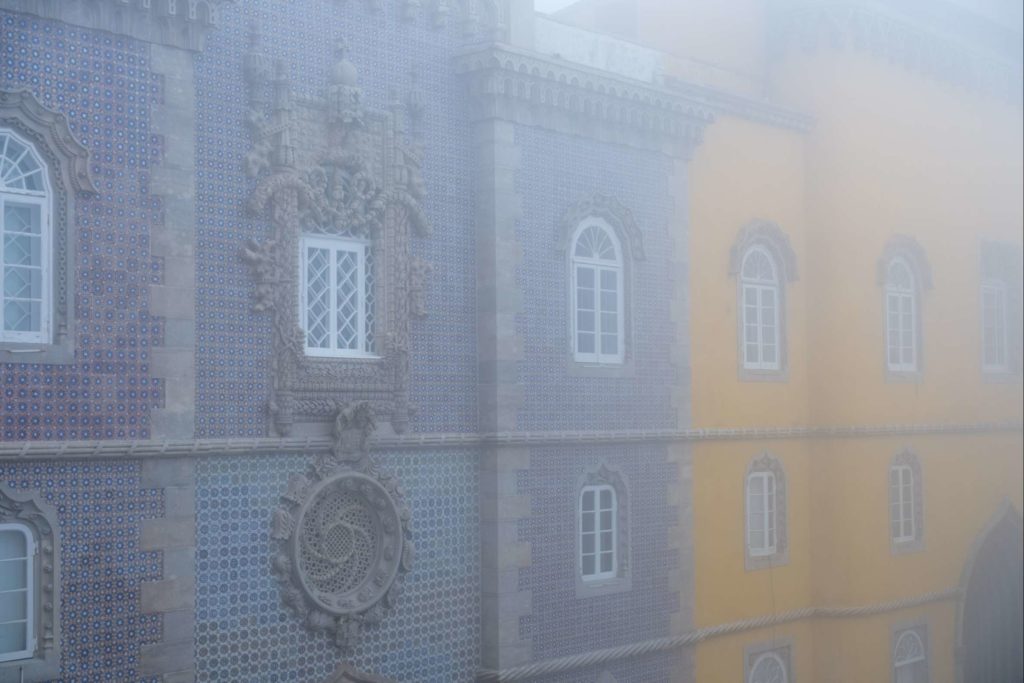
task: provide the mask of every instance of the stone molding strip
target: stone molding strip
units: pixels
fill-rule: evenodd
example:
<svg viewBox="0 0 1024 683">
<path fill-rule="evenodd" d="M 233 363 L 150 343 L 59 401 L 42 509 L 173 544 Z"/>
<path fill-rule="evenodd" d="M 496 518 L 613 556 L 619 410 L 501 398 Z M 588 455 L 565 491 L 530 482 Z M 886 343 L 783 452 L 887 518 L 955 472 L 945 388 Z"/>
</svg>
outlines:
<svg viewBox="0 0 1024 683">
<path fill-rule="evenodd" d="M 475 434 L 468 433 L 412 434 L 374 438 L 368 446 L 373 450 L 468 447 L 503 445 L 523 446 L 602 443 L 681 442 L 765 440 L 815 438 L 849 438 L 949 434 L 970 434 L 1000 432 L 1024 432 L 1024 421 L 1002 421 L 998 422 L 810 427 L 719 428 L 704 429 L 568 432 L 538 432 Z M 111 458 L 131 458 L 150 459 L 328 451 L 335 443 L 328 437 L 277 438 L 140 441 L 97 440 L 93 441 L 27 441 L 0 443 L 0 459 L 21 460 Z"/>
<path fill-rule="evenodd" d="M 605 663 L 616 660 L 686 647 L 717 637 L 809 619 L 835 619 L 864 617 L 959 598 L 962 591 L 958 587 L 902 599 L 853 607 L 808 607 L 770 615 L 713 626 L 696 630 L 678 637 L 653 639 L 638 643 L 579 654 L 496 671 L 484 670 L 478 672 L 477 682 L 519 681 Z"/>
<path fill-rule="evenodd" d="M 806 134 L 813 129 L 816 120 L 813 116 L 768 102 L 758 100 L 680 79 L 674 76 L 669 75 L 664 78 L 665 86 L 670 90 L 694 99 L 703 99 L 715 114 L 732 115 L 755 122 Z"/>
</svg>

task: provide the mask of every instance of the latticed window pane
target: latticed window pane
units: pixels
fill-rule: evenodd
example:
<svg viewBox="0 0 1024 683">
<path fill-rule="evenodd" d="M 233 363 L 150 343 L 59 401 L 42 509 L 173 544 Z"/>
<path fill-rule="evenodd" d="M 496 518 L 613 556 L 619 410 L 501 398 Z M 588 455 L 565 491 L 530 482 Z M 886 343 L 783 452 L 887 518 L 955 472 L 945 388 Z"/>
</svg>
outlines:
<svg viewBox="0 0 1024 683">
<path fill-rule="evenodd" d="M 306 250 L 307 258 L 305 290 L 306 310 L 306 345 L 311 348 L 329 348 L 331 324 L 330 295 L 331 286 L 330 275 L 331 265 L 329 249 L 311 247 Z"/>
<path fill-rule="evenodd" d="M 913 275 L 908 265 L 902 259 L 894 259 L 888 268 L 886 286 L 886 328 L 887 349 L 886 356 L 889 369 L 897 371 L 916 371 L 917 322 L 916 317 L 916 293 Z"/>
<path fill-rule="evenodd" d="M 773 653 L 766 653 L 759 656 L 752 667 L 748 679 L 748 683 L 788 683 L 788 673 L 785 665 L 780 657 Z"/>
<path fill-rule="evenodd" d="M 584 578 L 607 578 L 613 576 L 615 571 L 616 535 L 616 499 L 614 489 L 609 485 L 585 486 L 580 497 L 580 535 L 581 571 Z"/>
<path fill-rule="evenodd" d="M 576 237 L 572 249 L 574 350 L 577 360 L 592 362 L 621 362 L 623 353 L 622 266 L 618 245 L 610 232 L 603 226 L 595 224 L 584 227 Z"/>
<path fill-rule="evenodd" d="M 302 239 L 304 257 L 302 274 L 303 316 L 307 354 L 330 356 L 359 355 L 369 353 L 372 348 L 373 298 L 368 286 L 372 286 L 372 263 L 367 263 L 369 248 L 360 241 L 334 237 L 306 236 Z"/>
<path fill-rule="evenodd" d="M 33 645 L 31 636 L 33 619 L 31 608 L 33 601 L 32 591 L 33 549 L 26 531 L 17 525 L 0 525 L 0 662 L 29 656 Z"/>
<path fill-rule="evenodd" d="M 777 370 L 780 366 L 779 341 L 780 300 L 777 273 L 773 259 L 767 251 L 760 247 L 753 247 L 745 254 L 741 270 L 742 350 L 744 367 L 757 370 Z"/>
<path fill-rule="evenodd" d="M 982 291 L 983 347 L 983 363 L 986 370 L 1006 370 L 1007 364 L 1006 289 L 1002 282 L 991 281 L 984 284 Z"/>
</svg>

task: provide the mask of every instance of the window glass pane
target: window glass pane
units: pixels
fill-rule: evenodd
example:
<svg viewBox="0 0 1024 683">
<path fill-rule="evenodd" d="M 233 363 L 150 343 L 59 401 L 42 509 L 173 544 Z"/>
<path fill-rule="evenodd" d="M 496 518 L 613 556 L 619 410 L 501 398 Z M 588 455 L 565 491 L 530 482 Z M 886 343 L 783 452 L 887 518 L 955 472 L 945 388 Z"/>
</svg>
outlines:
<svg viewBox="0 0 1024 683">
<path fill-rule="evenodd" d="M 39 205 L 23 203 L 8 200 L 4 205 L 4 218 L 3 227 L 5 234 L 41 235 L 41 217 Z"/>
<path fill-rule="evenodd" d="M 594 270 L 593 268 L 578 266 L 577 269 L 577 282 L 578 286 L 590 289 L 594 289 Z"/>
<path fill-rule="evenodd" d="M 579 309 L 594 310 L 595 305 L 594 298 L 594 290 L 591 288 L 581 287 L 577 287 L 577 306 Z"/>
<path fill-rule="evenodd" d="M 0 591 L 23 589 L 27 587 L 27 560 L 2 560 L 0 563 Z"/>
<path fill-rule="evenodd" d="M 591 533 L 585 533 L 582 537 L 581 549 L 584 554 L 593 553 L 595 552 L 595 535 Z"/>
<path fill-rule="evenodd" d="M 610 552 L 606 552 L 601 554 L 600 568 L 600 572 L 604 573 L 611 572 L 613 568 L 613 554 Z"/>
<path fill-rule="evenodd" d="M 588 332 L 584 332 L 577 335 L 577 351 L 580 353 L 586 353 L 590 354 L 595 352 L 595 334 Z"/>
<path fill-rule="evenodd" d="M 595 574 L 596 559 L 594 555 L 585 555 L 582 559 L 582 573 L 586 576 Z"/>
<path fill-rule="evenodd" d="M 336 263 L 336 301 L 337 329 L 336 348 L 341 349 L 356 350 L 360 349 L 359 326 L 362 307 L 359 298 L 359 259 L 356 251 L 340 250 L 335 253 Z"/>
<path fill-rule="evenodd" d="M 610 550 L 613 546 L 612 537 L 613 535 L 611 531 L 602 531 L 600 534 L 600 546 L 601 550 Z"/>
<path fill-rule="evenodd" d="M 617 275 L 616 271 L 603 269 L 600 272 L 601 289 L 605 292 L 617 292 Z"/>
<path fill-rule="evenodd" d="M 306 345 L 312 348 L 330 348 L 330 250 L 309 247 L 306 253 L 307 262 L 306 269 Z"/>
<path fill-rule="evenodd" d="M 10 591 L 0 593 L 0 623 L 10 621 L 25 620 L 27 617 L 27 591 Z"/>
<path fill-rule="evenodd" d="M 41 300 L 42 292 L 42 273 L 41 268 L 33 268 L 9 266 L 4 270 L 3 292 L 6 299 Z"/>
<path fill-rule="evenodd" d="M 600 505 L 602 509 L 609 509 L 612 507 L 613 495 L 613 491 L 609 488 L 605 487 L 600 490 Z"/>
<path fill-rule="evenodd" d="M 577 330 L 581 332 L 593 332 L 595 329 L 595 316 L 594 312 L 581 309 L 577 313 Z"/>
<path fill-rule="evenodd" d="M 602 510 L 600 514 L 600 528 L 603 530 L 608 530 L 612 529 L 612 510 Z"/>
<path fill-rule="evenodd" d="M 591 511 L 595 510 L 595 491 L 592 489 L 588 489 L 584 491 L 582 498 L 582 506 L 584 511 Z"/>
<path fill-rule="evenodd" d="M 41 307 L 39 302 L 13 300 L 4 303 L 4 330 L 22 332 L 40 331 L 41 325 Z"/>
<path fill-rule="evenodd" d="M 12 529 L 0 530 L 0 560 L 15 558 L 23 558 L 27 556 L 27 543 L 25 535 L 20 531 Z"/>
<path fill-rule="evenodd" d="M 601 334 L 601 340 L 602 346 L 601 353 L 607 355 L 613 355 L 618 354 L 618 336 L 615 334 Z"/>
<path fill-rule="evenodd" d="M 12 623 L 0 624 L 0 653 L 7 653 L 23 651 L 27 648 L 27 624 L 23 622 L 14 622 Z"/>
<path fill-rule="evenodd" d="M 595 531 L 594 524 L 595 516 L 594 512 L 588 511 L 583 513 L 581 521 L 581 528 L 583 532 L 591 532 Z"/>
</svg>

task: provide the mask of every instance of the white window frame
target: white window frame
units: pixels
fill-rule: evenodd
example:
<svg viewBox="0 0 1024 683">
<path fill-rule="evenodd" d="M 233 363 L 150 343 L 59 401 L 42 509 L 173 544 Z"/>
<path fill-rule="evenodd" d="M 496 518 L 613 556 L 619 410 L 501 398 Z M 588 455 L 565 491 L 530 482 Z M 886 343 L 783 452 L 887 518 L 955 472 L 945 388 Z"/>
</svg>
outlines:
<svg viewBox="0 0 1024 683">
<path fill-rule="evenodd" d="M 35 593 L 36 551 L 37 546 L 32 532 L 26 525 L 15 523 L 0 523 L 0 532 L 14 531 L 19 532 L 25 537 L 27 557 L 3 560 L 1 562 L 26 561 L 26 589 L 13 589 L 26 591 L 26 618 L 25 622 L 26 636 L 26 649 L 14 652 L 0 652 L 0 663 L 33 658 L 37 646 L 36 637 L 36 620 L 35 607 L 37 603 L 37 597 Z"/>
<path fill-rule="evenodd" d="M 775 555 L 778 551 L 778 518 L 777 484 L 774 472 L 766 470 L 759 470 L 748 473 L 746 484 L 746 503 L 747 517 L 746 521 L 747 537 L 747 546 L 749 555 L 754 558 Z M 764 544 L 759 547 L 754 545 L 752 539 L 754 528 L 752 521 L 753 514 L 755 510 L 753 502 L 753 488 L 751 484 L 756 479 L 761 480 L 763 492 L 760 511 L 762 518 L 762 523 L 759 531 L 763 534 Z"/>
<path fill-rule="evenodd" d="M 982 346 L 982 367 L 984 372 L 993 373 L 1005 373 L 1009 371 L 1009 330 L 1007 310 L 1007 286 L 1003 281 L 995 279 L 985 279 L 982 284 L 981 290 Z M 1001 360 L 995 363 L 989 362 L 988 353 L 990 342 L 996 343 L 997 347 L 1001 352 Z M 989 309 L 987 302 L 989 295 L 993 295 L 998 303 L 995 320 L 990 321 L 988 317 Z M 995 327 L 1000 338 L 994 339 L 989 338 L 989 327 Z"/>
<path fill-rule="evenodd" d="M 758 673 L 758 668 L 764 661 L 775 661 L 782 670 L 785 677 L 782 683 L 788 683 L 790 673 L 786 661 L 774 651 L 768 651 L 757 656 L 750 668 L 748 676 L 747 683 L 758 683 L 754 676 Z"/>
<path fill-rule="evenodd" d="M 333 358 L 360 358 L 371 359 L 380 357 L 367 349 L 366 270 L 367 250 L 372 247 L 370 241 L 354 238 L 303 234 L 299 241 L 299 267 L 300 273 L 299 300 L 300 324 L 303 331 L 303 345 L 306 356 Z M 306 302 L 308 261 L 307 252 L 308 248 L 325 249 L 330 252 L 329 265 L 330 318 L 329 335 L 331 346 L 327 348 L 309 346 L 306 337 L 308 311 Z M 353 252 L 357 254 L 358 319 L 357 329 L 358 349 L 345 349 L 337 348 L 337 283 L 336 278 L 337 254 L 343 251 Z"/>
<path fill-rule="evenodd" d="M 40 168 L 44 190 L 32 191 L 7 187 L 0 178 L 0 343 L 23 343 L 48 345 L 52 343 L 52 287 L 53 273 L 51 205 L 53 196 L 50 184 L 48 167 L 32 143 L 8 128 L 0 128 L 0 135 L 9 136 L 25 147 L 26 151 L 17 161 L 29 153 Z M 39 209 L 40 221 L 40 273 L 41 281 L 40 330 L 31 332 L 6 331 L 3 320 L 6 297 L 2 285 L 5 275 L 3 228 L 7 202 L 36 205 Z M 6 152 L 6 141 L 0 152 L 0 156 L 4 156 Z"/>
<path fill-rule="evenodd" d="M 618 554 L 618 497 L 614 486 L 607 484 L 583 486 L 579 494 L 578 515 L 579 543 L 579 564 L 581 578 L 585 581 L 597 581 L 617 578 L 619 561 Z M 589 532 L 584 531 L 583 518 L 588 511 L 584 509 L 584 499 L 587 492 L 593 492 L 594 508 L 590 513 L 594 515 L 594 530 Z M 612 562 L 610 571 L 600 571 L 601 554 L 611 551 Z M 611 529 L 605 529 L 600 525 L 601 513 L 611 510 Z M 584 557 L 589 555 L 594 557 L 594 573 L 588 574 L 584 572 Z M 600 502 L 601 493 L 605 491 L 611 492 L 611 509 L 602 508 Z M 583 539 L 590 534 L 594 535 L 594 552 L 585 553 Z M 604 547 L 601 540 L 604 531 L 611 531 L 611 548 Z"/>
<path fill-rule="evenodd" d="M 890 466 L 890 531 L 893 543 L 907 543 L 915 541 L 917 537 L 917 527 L 918 521 L 916 517 L 915 485 L 913 468 L 906 464 L 895 464 Z M 909 508 L 909 517 L 903 513 Z M 895 527 L 899 529 L 897 533 L 893 533 Z"/>
<path fill-rule="evenodd" d="M 742 367 L 748 370 L 777 371 L 781 369 L 781 333 L 780 324 L 782 319 L 781 310 L 782 304 L 778 265 L 775 258 L 769 250 L 762 246 L 756 245 L 749 248 L 744 254 L 740 267 L 740 309 L 739 321 L 740 327 Z M 772 277 L 770 281 L 747 276 L 746 271 L 747 262 L 754 253 L 763 255 L 771 265 Z M 764 334 L 765 322 L 762 318 L 765 300 L 769 292 L 774 300 L 771 323 L 774 331 L 771 340 L 766 339 Z M 757 318 L 755 323 L 756 339 L 751 339 L 748 334 L 747 309 L 752 302 Z M 775 350 L 775 361 L 764 361 L 766 347 L 769 340 L 773 345 Z M 757 352 L 757 360 L 748 359 L 747 348 L 752 344 Z M 753 301 L 748 303 L 748 297 L 752 297 Z"/>
<path fill-rule="evenodd" d="M 581 222 L 575 231 L 569 244 L 570 264 L 571 340 L 575 362 L 593 364 L 623 364 L 625 357 L 625 283 L 622 247 L 614 229 L 605 221 L 597 218 L 591 218 Z M 594 272 L 594 352 L 580 352 L 577 332 L 578 306 L 578 268 L 587 268 Z M 601 328 L 600 301 L 601 296 L 600 278 L 602 272 L 613 272 L 616 280 L 617 295 L 616 300 L 617 326 L 615 332 L 617 340 L 617 353 L 602 353 L 602 335 L 608 333 Z M 604 232 L 612 244 L 615 251 L 615 261 L 576 256 L 576 248 L 580 237 L 584 231 L 595 226 Z"/>
<path fill-rule="evenodd" d="M 889 261 L 886 271 L 885 294 L 886 365 L 890 372 L 913 373 L 918 371 L 918 353 L 919 335 L 917 278 L 914 270 L 905 258 L 895 257 Z M 908 288 L 893 283 L 892 270 L 897 267 L 904 268 L 911 282 Z M 903 358 L 904 347 L 902 343 L 903 335 L 907 330 L 910 335 L 910 357 L 909 362 Z M 894 362 L 891 352 L 894 347 L 895 340 L 898 351 L 898 360 Z M 909 331 L 904 328 L 904 319 L 909 310 Z M 897 324 L 894 330 L 892 323 L 895 312 Z M 894 301 L 899 303 L 894 310 Z"/>
<path fill-rule="evenodd" d="M 895 683 L 900 683 L 900 670 L 905 667 L 915 667 L 923 663 L 925 671 L 925 680 L 927 680 L 928 656 L 927 644 L 916 629 L 910 628 L 904 630 L 898 634 L 894 643 L 892 656 L 893 660 L 893 674 Z M 900 646 L 904 638 L 912 638 L 918 642 L 921 654 L 915 657 L 902 660 L 897 660 L 897 654 L 900 650 Z M 912 683 L 919 683 L 916 680 Z"/>
</svg>

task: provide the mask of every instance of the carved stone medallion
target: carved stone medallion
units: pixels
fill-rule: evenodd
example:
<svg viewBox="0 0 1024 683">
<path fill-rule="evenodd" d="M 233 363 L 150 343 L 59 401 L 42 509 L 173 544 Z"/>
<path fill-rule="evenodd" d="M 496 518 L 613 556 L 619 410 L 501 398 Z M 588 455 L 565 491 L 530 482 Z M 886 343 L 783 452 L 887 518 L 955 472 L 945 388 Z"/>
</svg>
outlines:
<svg viewBox="0 0 1024 683">
<path fill-rule="evenodd" d="M 283 602 L 313 630 L 327 632 L 337 646 L 344 649 L 351 646 L 364 625 L 378 623 L 401 592 L 402 577 L 411 567 L 413 549 L 409 527 L 410 515 L 396 481 L 374 468 L 367 451 L 367 439 L 375 424 L 368 403 L 341 406 L 335 419 L 335 444 L 331 453 L 319 457 L 304 474 L 293 475 L 273 515 L 271 533 L 275 548 L 271 566 L 281 586 Z"/>
</svg>

